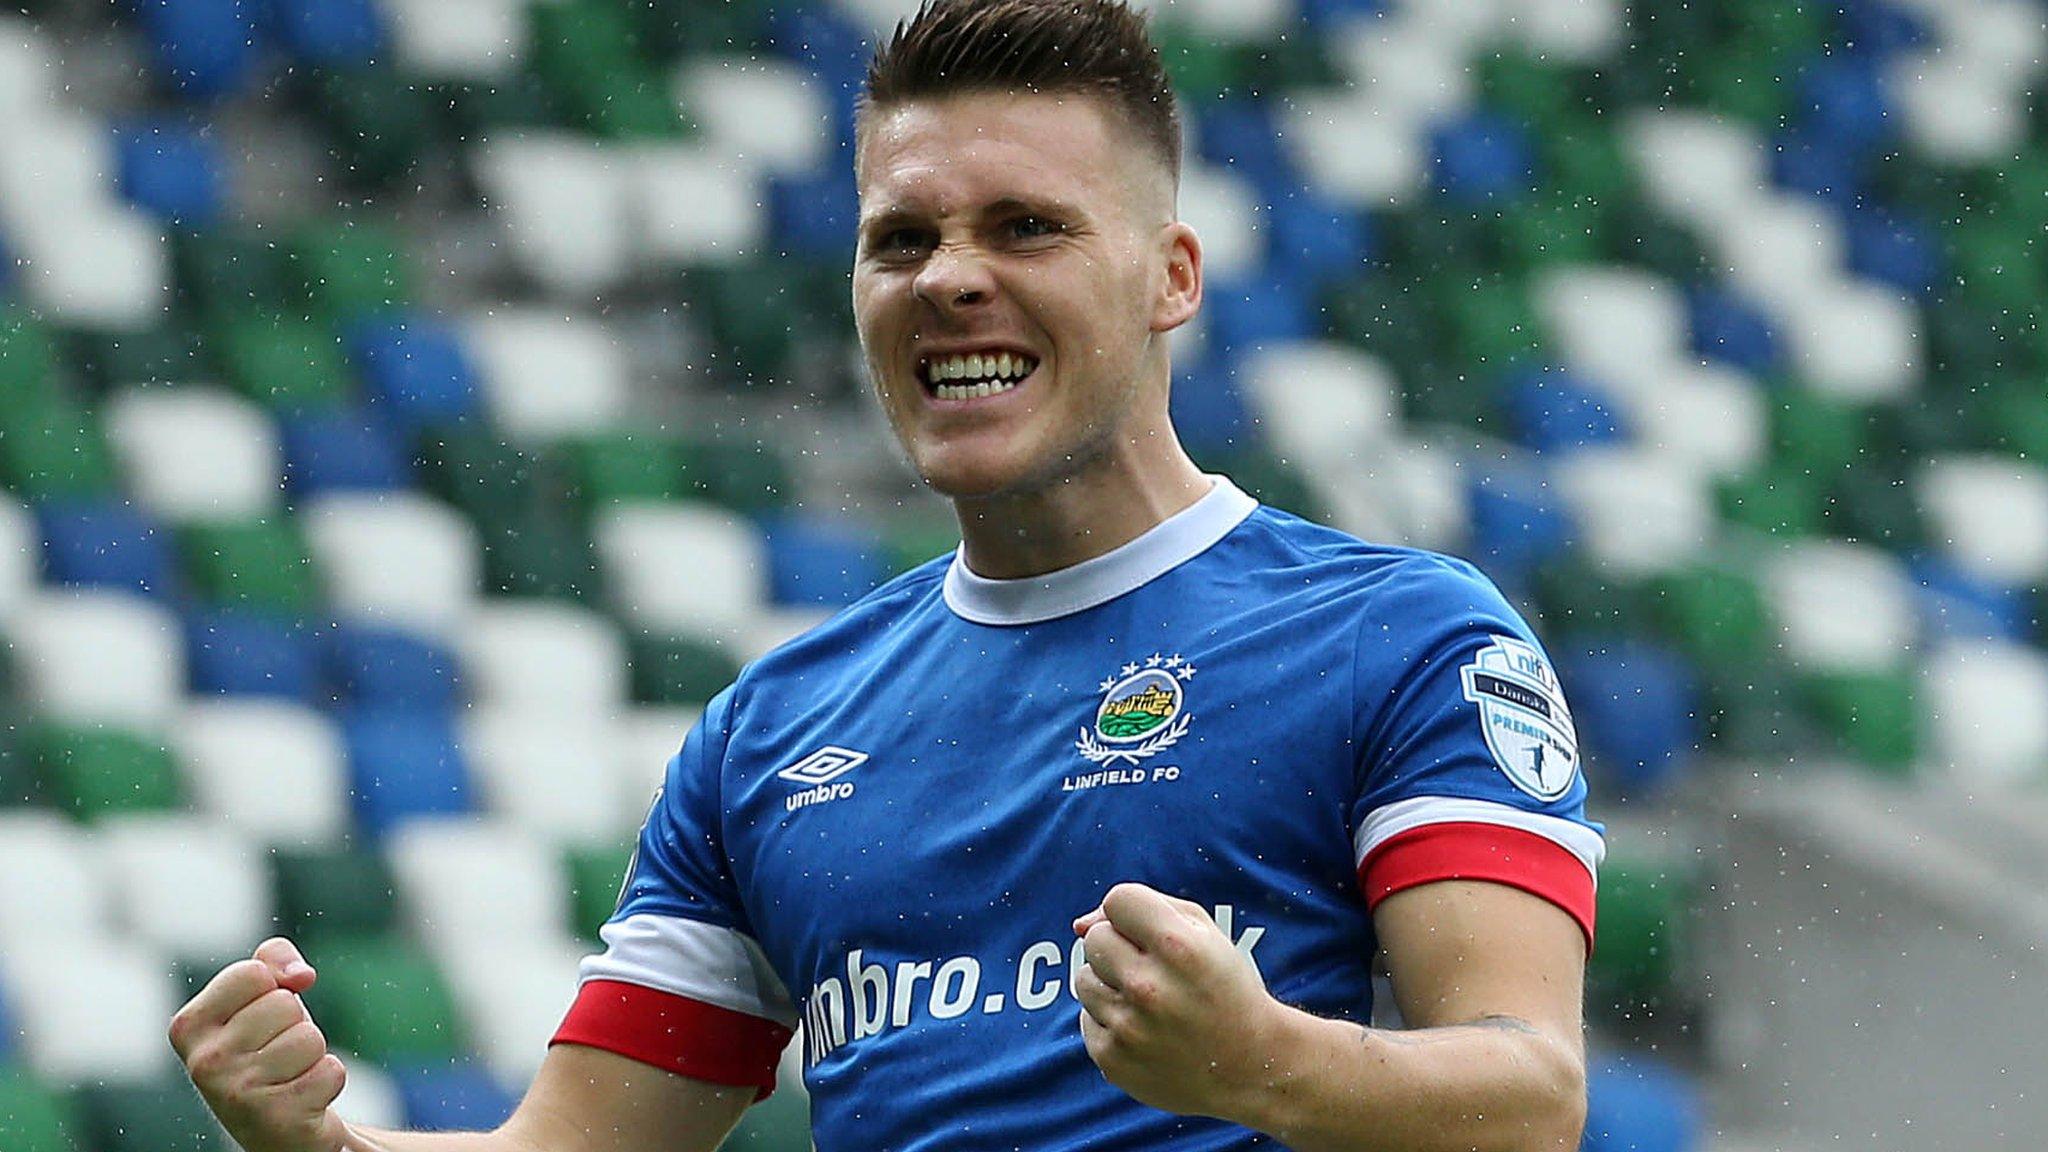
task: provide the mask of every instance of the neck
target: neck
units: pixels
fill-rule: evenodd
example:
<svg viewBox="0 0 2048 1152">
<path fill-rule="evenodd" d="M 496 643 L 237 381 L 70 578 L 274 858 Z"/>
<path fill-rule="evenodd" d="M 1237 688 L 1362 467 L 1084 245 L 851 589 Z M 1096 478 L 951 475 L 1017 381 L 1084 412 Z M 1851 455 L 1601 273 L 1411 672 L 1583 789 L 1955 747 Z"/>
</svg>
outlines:
<svg viewBox="0 0 2048 1152">
<path fill-rule="evenodd" d="M 1210 483 L 1169 432 L 1148 451 L 1143 441 L 1076 474 L 1060 477 L 1022 491 L 954 499 L 967 567 L 977 575 L 995 579 L 1024 578 L 1063 569 L 1114 550 L 1195 503 L 1210 490 Z"/>
</svg>

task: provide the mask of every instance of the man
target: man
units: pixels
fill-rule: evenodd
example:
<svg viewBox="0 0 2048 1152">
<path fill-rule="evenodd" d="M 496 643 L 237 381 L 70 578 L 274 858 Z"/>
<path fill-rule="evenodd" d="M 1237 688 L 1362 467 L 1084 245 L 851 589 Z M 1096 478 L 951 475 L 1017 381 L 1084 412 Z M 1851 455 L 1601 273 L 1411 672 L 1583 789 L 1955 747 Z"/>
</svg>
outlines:
<svg viewBox="0 0 2048 1152">
<path fill-rule="evenodd" d="M 755 665 L 711 704 L 667 769 L 617 912 L 536 1080 L 512 1119 L 493 1134 L 435 1136 L 353 1130 L 329 1110 L 343 1073 L 296 997 L 315 977 L 287 941 L 221 972 L 173 1021 L 172 1038 L 204 1095 L 249 1152 L 647 1152 L 713 1148 L 752 1100 L 772 1089 L 776 1057 L 800 1021 L 820 1149 L 1575 1149 L 1584 1116 L 1580 994 L 1600 836 L 1585 820 L 1572 725 L 1542 652 L 1492 586 L 1459 561 L 1364 543 L 1271 510 L 1190 463 L 1168 422 L 1168 334 L 1194 316 L 1202 295 L 1200 242 L 1173 212 L 1180 136 L 1169 87 L 1139 19 L 1111 0 L 934 0 L 877 55 L 861 115 L 857 164 L 862 202 L 853 290 L 860 336 L 878 397 L 914 468 L 955 504 L 964 542 L 958 556 L 913 571 Z M 1383 959 L 1406 1030 L 1369 1027 L 1374 957 Z"/>
</svg>

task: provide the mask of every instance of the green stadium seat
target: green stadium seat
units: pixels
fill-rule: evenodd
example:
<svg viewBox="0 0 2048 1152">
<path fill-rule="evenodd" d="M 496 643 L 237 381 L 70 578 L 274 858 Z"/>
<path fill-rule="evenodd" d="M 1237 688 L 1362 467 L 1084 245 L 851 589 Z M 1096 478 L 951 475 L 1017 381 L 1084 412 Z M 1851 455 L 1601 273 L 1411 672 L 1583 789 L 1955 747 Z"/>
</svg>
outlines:
<svg viewBox="0 0 2048 1152">
<path fill-rule="evenodd" d="M 1544 634 L 1561 640 L 1573 636 L 1595 638 L 1617 635 L 1642 618 L 1654 602 L 1650 584 L 1610 574 L 1578 557 L 1571 556 L 1536 568 L 1534 593 L 1545 627 Z"/>
<path fill-rule="evenodd" d="M 383 225 L 362 221 L 319 222 L 301 229 L 287 244 L 287 270 L 295 279 L 300 298 L 319 315 L 336 323 L 409 305 L 414 297 L 413 276 L 408 267 L 402 240 Z"/>
<path fill-rule="evenodd" d="M 60 361 L 57 338 L 53 330 L 34 313 L 19 305 L 0 303 L 0 401 L 0 413 L 39 398 L 48 398 L 57 394 Z"/>
<path fill-rule="evenodd" d="M 695 441 L 681 444 L 681 467 L 687 495 L 697 497 L 746 513 L 760 513 L 789 507 L 795 502 L 796 486 L 788 465 L 775 442 Z"/>
<path fill-rule="evenodd" d="M 568 467 L 568 495 L 586 510 L 629 501 L 659 501 L 677 498 L 686 492 L 680 448 L 674 441 L 660 436 L 623 430 L 575 438 L 565 446 L 564 454 Z"/>
<path fill-rule="evenodd" d="M 1820 730 L 1833 738 L 1838 749 L 1862 764 L 1892 774 L 1908 774 L 1918 762 L 1922 740 L 1920 710 L 1916 701 L 1916 674 L 1909 670 L 1869 670 L 1820 673 L 1803 677 L 1801 687 L 1806 707 Z"/>
<path fill-rule="evenodd" d="M 1438 301 L 1449 321 L 1448 344 L 1440 351 L 1468 366 L 1496 371 L 1534 361 L 1543 352 L 1545 337 L 1542 323 L 1525 286 L 1496 278 L 1485 278 L 1475 281 L 1448 282 L 1439 286 Z"/>
<path fill-rule="evenodd" d="M 11 1152 L 78 1152 L 80 1129 L 72 1101 L 42 1084 L 24 1068 L 0 1065 L 0 1146 Z"/>
<path fill-rule="evenodd" d="M 179 295 L 203 316 L 215 319 L 278 307 L 287 297 L 288 282 L 283 253 L 275 238 L 258 230 L 221 227 L 203 231 L 177 230 L 172 237 L 173 266 Z M 209 333 L 205 345 L 214 356 L 222 355 L 216 333 Z"/>
<path fill-rule="evenodd" d="M 712 4 L 696 0 L 645 0 L 628 8 L 633 36 L 643 56 L 659 61 L 691 56 L 752 56 L 761 47 L 766 17 L 771 7 L 767 0 L 717 0 Z"/>
<path fill-rule="evenodd" d="M 660 635 L 635 630 L 628 635 L 632 697 L 637 703 L 703 705 L 736 678 L 741 668 L 736 660 L 719 645 L 710 640 L 688 635 Z"/>
<path fill-rule="evenodd" d="M 521 521 L 477 523 L 482 555 L 482 581 L 487 592 L 519 596 L 539 596 L 589 602 L 598 596 L 603 586 L 592 541 L 587 533 L 561 513 L 551 512 Z"/>
<path fill-rule="evenodd" d="M 1770 619 L 1763 593 L 1754 580 L 1735 565 L 1703 562 L 1661 574 L 1650 582 L 1654 597 L 1650 619 L 1675 643 L 1686 649 L 1700 664 L 1715 668 L 1735 668 L 1765 659 L 1770 645 Z"/>
<path fill-rule="evenodd" d="M 1774 462 L 1780 469 L 1804 473 L 1825 485 L 1857 463 L 1867 453 L 1868 413 L 1850 403 L 1798 385 L 1775 389 L 1770 417 Z"/>
<path fill-rule="evenodd" d="M 27 401 L 16 405 L 0 404 L 0 485 L 32 501 L 108 495 L 115 489 L 116 481 L 111 455 L 97 420 L 66 397 L 51 397 L 43 402 Z"/>
<path fill-rule="evenodd" d="M 1681 861 L 1618 858 L 1613 853 L 1602 864 L 1596 914 L 1599 945 L 1587 962 L 1591 1004 L 1597 1013 L 1607 1019 L 1619 1019 L 1638 1009 L 1660 1007 L 1677 985 L 1689 943 L 1689 917 L 1698 893 L 1699 881 Z"/>
<path fill-rule="evenodd" d="M 885 541 L 891 572 L 903 572 L 941 556 L 953 553 L 960 544 L 960 535 L 957 523 L 950 514 L 939 510 L 928 517 L 901 520 L 893 524 L 886 534 Z"/>
<path fill-rule="evenodd" d="M 1440 321 L 1419 286 L 1396 282 L 1391 276 L 1367 276 L 1327 289 L 1320 308 L 1328 336 L 1386 361 L 1405 381 L 1437 363 Z"/>
<path fill-rule="evenodd" d="M 281 516 L 267 519 L 191 524 L 179 534 L 184 570 L 195 597 L 203 602 L 256 608 L 294 615 L 310 611 L 319 601 L 319 584 L 313 569 L 308 546 L 295 518 Z"/>
<path fill-rule="evenodd" d="M 1233 92 L 1243 94 L 1249 86 L 1244 83 L 1240 60 L 1227 44 L 1216 37 L 1183 21 L 1163 20 L 1154 25 L 1153 34 L 1160 56 L 1175 90 L 1183 99 L 1197 103 Z"/>
<path fill-rule="evenodd" d="M 528 72 L 521 71 L 485 79 L 450 80 L 433 84 L 427 87 L 437 115 L 445 120 L 449 137 L 459 141 L 473 141 L 493 132 L 542 129 L 559 123 L 564 116 L 552 93 L 538 77 Z"/>
<path fill-rule="evenodd" d="M 2023 309 L 2037 305 L 2048 291 L 2048 274 L 2043 271 L 2043 251 L 2033 242 L 2039 229 L 2022 219 L 1978 211 L 1957 216 L 1948 223 L 1943 246 L 1962 298 L 2000 310 Z"/>
<path fill-rule="evenodd" d="M 25 728 L 24 743 L 36 760 L 41 793 L 58 807 L 83 820 L 114 812 L 163 811 L 179 808 L 185 799 L 182 778 L 173 755 L 160 741 L 137 732 L 115 728 L 37 720 Z"/>
<path fill-rule="evenodd" d="M 317 320 L 255 310 L 222 320 L 213 327 L 209 340 L 216 346 L 229 382 L 238 392 L 273 409 L 285 411 L 338 408 L 348 404 L 353 388 L 338 338 L 330 327 Z"/>
<path fill-rule="evenodd" d="M 531 10 L 531 59 L 534 72 L 543 79 L 576 124 L 586 125 L 604 136 L 616 138 L 658 138 L 684 135 L 688 126 L 656 70 L 637 55 L 633 21 L 615 6 L 588 0 L 569 0 Z"/>
<path fill-rule="evenodd" d="M 1555 264 L 1581 265 L 1598 260 L 1607 228 L 1605 207 L 1583 194 L 1555 193 L 1530 206 L 1500 216 L 1501 237 L 1499 242 L 1505 261 L 1514 268 L 1532 269 Z"/>
<path fill-rule="evenodd" d="M 190 1082 L 181 1074 L 142 1082 L 90 1084 L 78 1090 L 76 1106 L 89 1147 L 95 1152 L 233 1152 L 233 1148 Z"/>
<path fill-rule="evenodd" d="M 381 1064 L 421 1064 L 457 1058 L 466 1049 L 455 1004 L 444 974 L 426 954 L 399 935 L 352 935 L 326 932 L 301 938 L 302 949 L 320 977 L 305 997 L 309 1010 L 334 1044 Z"/>
<path fill-rule="evenodd" d="M 412 174 L 420 158 L 432 150 L 435 141 L 436 105 L 431 95 L 411 77 L 388 65 L 376 64 L 365 67 L 324 71 L 313 82 L 313 110 L 324 126 L 329 152 L 341 171 L 344 184 L 360 188 L 390 187 Z"/>
<path fill-rule="evenodd" d="M 382 855 L 358 843 L 326 846 L 278 846 L 271 856 L 272 876 L 280 931 L 297 939 L 318 937 L 342 939 L 378 937 L 396 929 L 396 881 Z"/>
<path fill-rule="evenodd" d="M 417 448 L 416 463 L 419 476 L 428 491 L 482 522 L 514 521 L 537 510 L 562 493 L 568 484 L 560 453 L 550 448 L 522 445 L 514 447 L 501 433 L 481 427 L 460 427 L 426 432 Z"/>
<path fill-rule="evenodd" d="M 1721 517 L 1728 523 L 1764 533 L 1788 536 L 1809 536 L 1821 531 L 1823 493 L 1818 478 L 1795 465 L 1770 465 L 1744 475 L 1728 478 L 1716 484 Z"/>
<path fill-rule="evenodd" d="M 210 353 L 196 330 L 176 320 L 135 331 L 73 333 L 68 343 L 68 360 L 91 390 L 99 395 L 115 389 L 140 384 L 170 384 L 211 379 L 218 374 Z"/>
<path fill-rule="evenodd" d="M 1227 70 L 1247 92 L 1274 99 L 1285 93 L 1339 87 L 1345 83 L 1346 75 L 1340 63 L 1334 58 L 1328 41 L 1319 37 L 1284 34 L 1229 46 L 1230 60 Z"/>
<path fill-rule="evenodd" d="M 614 911 L 625 878 L 627 865 L 634 851 L 633 841 L 629 838 L 610 845 L 584 845 L 569 847 L 563 855 L 571 906 L 567 911 L 568 920 L 578 937 L 594 945 L 599 939 L 598 931 Z"/>
<path fill-rule="evenodd" d="M 802 261 L 777 257 L 762 257 L 691 272 L 684 290 L 695 306 L 703 309 L 715 344 L 733 357 L 739 374 L 778 375 L 786 370 L 805 333 L 846 330 L 845 326 L 833 327 L 844 317 L 837 302 L 824 300 L 826 279 Z M 836 290 L 841 282 L 834 276 L 828 286 Z"/>
</svg>

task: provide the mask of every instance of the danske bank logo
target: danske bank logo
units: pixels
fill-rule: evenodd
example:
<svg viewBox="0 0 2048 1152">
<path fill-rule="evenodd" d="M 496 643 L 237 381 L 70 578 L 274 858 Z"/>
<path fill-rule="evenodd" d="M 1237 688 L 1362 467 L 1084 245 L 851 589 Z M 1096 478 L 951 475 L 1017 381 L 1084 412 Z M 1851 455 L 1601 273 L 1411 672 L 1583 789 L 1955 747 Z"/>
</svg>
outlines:
<svg viewBox="0 0 2048 1152">
<path fill-rule="evenodd" d="M 807 1061 L 815 1066 L 842 1045 L 910 1024 L 921 1018 L 949 1020 L 977 1011 L 985 1015 L 1046 1010 L 1061 1002 L 1078 1003 L 1073 981 L 1086 961 L 1084 941 L 1076 938 L 1064 943 L 1052 940 L 1034 941 L 1013 959 L 986 963 L 971 955 L 932 960 L 886 962 L 859 948 L 846 953 L 843 972 L 813 984 L 805 1003 Z M 1254 951 L 1267 931 L 1260 926 L 1237 928 L 1233 905 L 1214 905 L 1211 917 L 1241 955 L 1258 967 Z"/>
</svg>

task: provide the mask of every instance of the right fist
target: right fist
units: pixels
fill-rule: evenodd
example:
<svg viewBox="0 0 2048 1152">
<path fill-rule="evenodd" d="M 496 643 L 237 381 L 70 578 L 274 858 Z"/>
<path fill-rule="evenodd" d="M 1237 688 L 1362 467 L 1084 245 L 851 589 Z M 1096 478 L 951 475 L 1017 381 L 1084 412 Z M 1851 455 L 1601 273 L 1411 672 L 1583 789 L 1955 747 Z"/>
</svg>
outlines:
<svg viewBox="0 0 2048 1152">
<path fill-rule="evenodd" d="M 246 1152 L 343 1152 L 348 1130 L 330 1108 L 343 1087 L 345 1074 L 340 1060 L 327 1050 L 326 1039 L 311 1018 L 299 995 L 314 984 L 317 975 L 290 940 L 275 937 L 258 946 L 252 958 L 226 966 L 171 1018 L 168 1037 L 206 1103 Z"/>
</svg>

